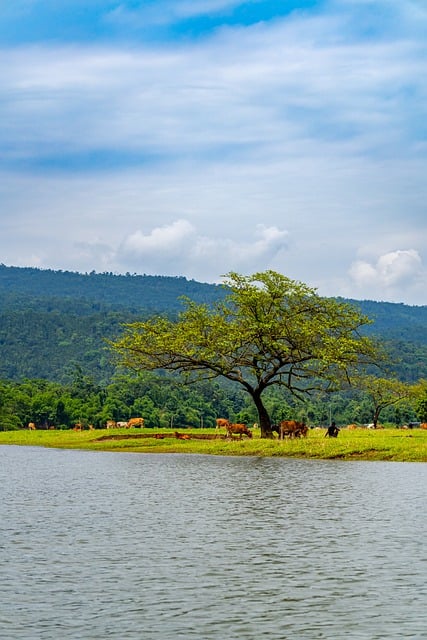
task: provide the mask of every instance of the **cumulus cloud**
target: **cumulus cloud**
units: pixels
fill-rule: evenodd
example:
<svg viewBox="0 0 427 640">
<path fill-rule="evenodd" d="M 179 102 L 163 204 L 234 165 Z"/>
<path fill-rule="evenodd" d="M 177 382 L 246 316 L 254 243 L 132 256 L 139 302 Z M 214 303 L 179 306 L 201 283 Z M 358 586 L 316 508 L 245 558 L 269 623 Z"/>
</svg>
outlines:
<svg viewBox="0 0 427 640">
<path fill-rule="evenodd" d="M 147 235 L 138 230 L 127 237 L 122 244 L 121 250 L 129 256 L 146 256 L 150 258 L 155 257 L 160 253 L 169 257 L 175 257 L 188 248 L 195 231 L 194 227 L 187 220 L 177 220 L 170 225 L 166 225 L 154 229 Z"/>
<path fill-rule="evenodd" d="M 278 254 L 287 248 L 287 240 L 288 232 L 277 228 L 259 225 L 255 228 L 253 241 L 237 241 L 229 238 L 209 237 L 199 234 L 194 226 L 186 220 L 180 219 L 168 225 L 154 228 L 148 234 L 138 230 L 126 237 L 117 251 L 116 261 L 121 264 L 136 267 L 143 272 L 164 275 L 182 275 L 192 278 L 200 278 L 201 273 L 207 281 L 219 281 L 222 275 L 231 270 L 247 272 L 267 268 Z"/>
<path fill-rule="evenodd" d="M 383 293 L 383 298 L 389 296 L 393 290 L 407 287 L 416 286 L 422 276 L 423 269 L 421 257 L 417 251 L 412 249 L 391 251 L 380 256 L 375 262 L 369 262 L 360 260 L 353 263 L 349 272 L 350 276 L 357 287 L 363 290 Z"/>
</svg>

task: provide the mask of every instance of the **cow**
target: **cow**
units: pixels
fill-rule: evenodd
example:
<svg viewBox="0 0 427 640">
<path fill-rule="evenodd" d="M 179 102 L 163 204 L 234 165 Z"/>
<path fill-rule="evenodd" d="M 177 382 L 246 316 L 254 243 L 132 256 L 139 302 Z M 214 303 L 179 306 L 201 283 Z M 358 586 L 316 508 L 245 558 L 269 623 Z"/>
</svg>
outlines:
<svg viewBox="0 0 427 640">
<path fill-rule="evenodd" d="M 219 418 L 217 419 L 216 420 L 216 430 L 218 430 L 221 428 L 227 428 L 230 424 L 230 423 L 228 419 Z"/>
<path fill-rule="evenodd" d="M 231 424 L 229 423 L 226 428 L 227 432 L 227 438 L 232 438 L 234 434 L 239 435 L 240 441 L 245 434 L 248 438 L 252 438 L 252 433 L 245 424 L 241 424 L 237 423 Z"/>
<path fill-rule="evenodd" d="M 427 423 L 421 423 L 420 426 L 421 429 L 427 429 Z"/>
<path fill-rule="evenodd" d="M 116 421 L 112 420 L 107 420 L 106 423 L 106 428 L 108 429 L 117 427 L 116 426 Z"/>
<path fill-rule="evenodd" d="M 144 418 L 140 417 L 133 417 L 135 418 L 130 418 L 127 424 L 127 427 L 130 428 L 134 427 L 135 428 L 140 428 L 144 427 Z"/>
<path fill-rule="evenodd" d="M 272 425 L 272 432 L 276 432 L 281 440 L 284 436 L 289 436 L 289 438 L 295 438 L 303 436 L 306 437 L 308 432 L 308 427 L 304 423 L 293 420 L 283 420 L 277 425 Z"/>
<path fill-rule="evenodd" d="M 128 422 L 123 421 L 121 422 L 117 422 L 116 424 L 117 428 L 128 428 L 129 426 Z"/>
<path fill-rule="evenodd" d="M 29 422 L 28 425 L 28 429 L 31 430 L 36 430 L 36 426 L 35 423 L 31 422 Z"/>
<path fill-rule="evenodd" d="M 175 431 L 174 434 L 175 438 L 183 440 L 188 440 L 190 439 L 190 435 L 186 434 L 183 434 L 179 432 Z"/>
</svg>

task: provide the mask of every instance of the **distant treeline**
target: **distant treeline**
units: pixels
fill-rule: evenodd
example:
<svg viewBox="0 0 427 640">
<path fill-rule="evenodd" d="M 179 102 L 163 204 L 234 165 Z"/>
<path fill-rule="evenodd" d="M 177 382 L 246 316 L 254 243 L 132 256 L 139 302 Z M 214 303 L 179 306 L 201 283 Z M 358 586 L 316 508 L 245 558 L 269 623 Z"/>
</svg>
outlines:
<svg viewBox="0 0 427 640">
<path fill-rule="evenodd" d="M 170 375 L 116 373 L 107 385 L 98 384 L 77 367 L 70 374 L 70 382 L 66 384 L 39 379 L 16 381 L 0 380 L 0 431 L 27 428 L 30 423 L 34 423 L 38 429 L 69 429 L 80 423 L 85 428 L 104 428 L 108 420 L 125 421 L 132 417 L 143 417 L 147 428 L 214 428 L 216 417 L 225 417 L 234 422 L 244 423 L 251 427 L 257 420 L 254 406 L 248 395 L 230 383 L 212 381 L 186 385 L 177 377 Z M 282 389 L 271 389 L 266 395 L 266 404 L 273 422 L 277 423 L 284 419 L 299 419 L 310 425 L 327 426 L 333 418 L 340 425 L 353 423 L 364 424 L 372 422 L 373 406 L 369 397 L 358 391 L 328 395 L 320 394 L 301 402 Z M 408 402 L 397 407 L 389 406 L 382 413 L 380 421 L 398 425 L 417 419 L 417 411 Z"/>
</svg>

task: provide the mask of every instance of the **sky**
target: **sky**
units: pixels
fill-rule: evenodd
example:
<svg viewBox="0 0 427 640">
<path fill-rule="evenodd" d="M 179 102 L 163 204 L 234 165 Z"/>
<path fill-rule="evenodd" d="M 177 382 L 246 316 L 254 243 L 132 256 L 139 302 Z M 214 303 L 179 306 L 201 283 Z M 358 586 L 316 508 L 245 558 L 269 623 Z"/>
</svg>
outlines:
<svg viewBox="0 0 427 640">
<path fill-rule="evenodd" d="M 411 0 L 0 0 L 0 264 L 47 269 L 180 276 L 203 282 L 219 282 L 230 270 L 247 275 L 271 269 L 316 288 L 321 295 L 427 305 L 427 1 Z"/>
</svg>

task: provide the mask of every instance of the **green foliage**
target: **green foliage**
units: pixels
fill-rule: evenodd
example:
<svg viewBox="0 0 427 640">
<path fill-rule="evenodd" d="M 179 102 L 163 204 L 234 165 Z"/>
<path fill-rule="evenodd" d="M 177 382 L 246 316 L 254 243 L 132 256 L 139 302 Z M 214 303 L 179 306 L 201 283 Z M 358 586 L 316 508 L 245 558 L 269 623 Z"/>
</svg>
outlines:
<svg viewBox="0 0 427 640">
<path fill-rule="evenodd" d="M 116 339 L 121 333 L 122 323 L 130 323 L 158 314 L 167 314 L 172 318 L 184 308 L 182 296 L 186 296 L 196 302 L 210 306 L 228 293 L 226 287 L 189 281 L 184 278 L 171 278 L 156 276 L 117 275 L 112 273 L 96 274 L 80 274 L 71 272 L 0 266 L 0 378 L 15 380 L 42 378 L 63 383 L 69 383 L 76 366 L 80 366 L 84 372 L 99 383 L 106 384 L 112 379 L 115 369 L 104 339 Z M 427 307 L 412 307 L 404 305 L 369 301 L 351 301 L 361 313 L 373 319 L 375 323 L 362 327 L 362 334 L 376 337 L 385 342 L 394 364 L 394 377 L 412 383 L 421 378 L 427 378 Z"/>
<path fill-rule="evenodd" d="M 88 379 L 84 378 L 84 392 L 82 392 L 81 379 L 77 377 L 71 384 L 67 385 L 41 380 L 26 380 L 20 383 L 0 379 L 0 430 L 6 430 L 27 427 L 29 422 L 35 422 L 38 428 L 46 429 L 52 426 L 63 428 L 71 428 L 79 421 L 86 427 L 90 424 L 98 428 L 105 426 L 107 420 L 124 421 L 136 416 L 144 416 L 146 427 L 167 427 L 173 424 L 182 428 L 189 427 L 214 426 L 216 417 L 222 413 L 235 421 L 239 412 L 244 406 L 244 396 L 235 397 L 233 403 L 225 387 L 216 383 L 185 386 L 172 376 L 148 374 L 133 376 L 119 374 L 111 383 L 104 387 L 99 386 Z"/>
</svg>

